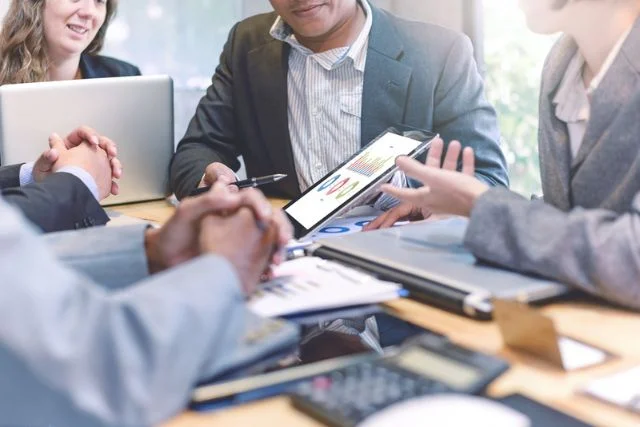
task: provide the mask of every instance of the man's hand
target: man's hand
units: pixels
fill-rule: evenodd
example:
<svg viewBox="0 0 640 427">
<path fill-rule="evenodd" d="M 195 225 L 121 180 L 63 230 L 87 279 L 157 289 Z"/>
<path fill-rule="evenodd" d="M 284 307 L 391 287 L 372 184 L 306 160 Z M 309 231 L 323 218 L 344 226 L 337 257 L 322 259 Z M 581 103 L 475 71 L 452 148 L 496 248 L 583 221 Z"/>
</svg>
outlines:
<svg viewBox="0 0 640 427">
<path fill-rule="evenodd" d="M 210 191 L 197 197 L 192 197 L 184 199 L 177 208 L 175 213 L 162 228 L 148 231 L 146 237 L 146 248 L 151 272 L 155 272 L 172 267 L 193 258 L 201 253 L 201 246 L 200 237 L 202 220 L 208 215 L 216 215 L 223 216 L 236 211 L 242 207 L 247 207 L 254 213 L 255 220 L 263 224 L 275 224 L 277 232 L 276 241 L 276 251 L 272 262 L 279 263 L 285 258 L 282 253 L 285 245 L 292 237 L 292 227 L 281 210 L 274 211 L 266 198 L 258 191 L 254 189 L 247 189 L 233 193 L 229 190 L 228 186 L 219 183 L 214 185 Z M 225 246 L 226 242 L 216 242 Z M 241 229 L 234 231 L 240 233 Z"/>
<path fill-rule="evenodd" d="M 120 162 L 117 158 L 117 149 L 115 143 L 106 137 L 102 137 L 94 130 L 88 127 L 79 127 L 70 133 L 66 138 L 62 140 L 66 149 L 71 149 L 83 143 L 85 143 L 99 147 L 106 152 L 111 164 L 112 174 L 114 179 L 119 179 L 122 174 L 122 166 Z M 36 182 L 42 182 L 49 174 L 53 173 L 53 166 L 59 157 L 59 151 L 51 144 L 61 139 L 57 134 L 53 134 L 49 139 L 49 144 L 50 148 L 44 152 L 35 162 L 33 170 L 33 177 Z M 116 195 L 119 190 L 115 181 L 110 193 Z"/>
<path fill-rule="evenodd" d="M 220 183 L 229 187 L 230 191 L 234 192 L 238 190 L 237 186 L 229 185 L 237 180 L 235 174 L 230 168 L 223 164 L 218 162 L 215 162 L 210 164 L 206 167 L 205 172 L 198 186 L 200 188 L 213 185 L 215 183 Z"/>
<path fill-rule="evenodd" d="M 209 253 L 224 257 L 234 266 L 246 294 L 249 295 L 253 292 L 263 273 L 267 268 L 277 245 L 277 225 L 273 222 L 266 223 L 257 221 L 255 215 L 250 209 L 243 207 L 236 212 L 226 217 L 218 216 L 208 216 L 201 221 L 200 247 L 201 253 Z"/>
<path fill-rule="evenodd" d="M 97 186 L 99 199 L 102 200 L 108 196 L 114 188 L 117 193 L 117 185 L 113 180 L 111 163 L 107 155 L 107 152 L 98 146 L 87 144 L 81 144 L 70 149 L 67 149 L 63 140 L 54 134 L 50 139 L 50 146 L 56 153 L 58 157 L 50 170 L 54 173 L 65 167 L 78 167 L 90 174 L 93 178 Z"/>
<path fill-rule="evenodd" d="M 363 227 L 363 231 L 367 231 L 392 227 L 397 221 L 416 221 L 428 218 L 430 216 L 430 212 L 424 212 L 418 207 L 416 207 L 409 203 L 400 203 L 400 204 L 388 210 Z"/>
<path fill-rule="evenodd" d="M 469 193 L 465 196 L 458 192 L 457 196 L 467 198 L 465 202 L 454 203 L 453 200 L 443 200 L 441 196 L 432 194 L 426 201 L 426 196 L 431 190 L 427 184 L 425 174 L 432 173 L 439 177 L 448 176 L 453 180 L 451 188 L 445 191 L 464 190 L 455 185 L 468 186 L 469 192 L 480 193 L 486 191 L 487 186 L 474 178 L 475 168 L 474 152 L 469 146 L 462 151 L 462 173 L 456 172 L 461 152 L 461 144 L 457 141 L 452 141 L 449 145 L 444 159 L 441 164 L 442 154 L 444 150 L 444 142 L 439 137 L 433 141 L 424 165 L 412 159 L 404 157 L 397 160 L 396 164 L 409 176 L 422 182 L 424 187 L 416 189 L 401 189 L 387 185 L 382 186 L 383 191 L 399 199 L 402 203 L 386 212 L 364 227 L 364 231 L 390 227 L 398 221 L 403 220 L 417 220 L 429 218 L 434 214 L 446 214 L 468 215 L 475 200 Z"/>
</svg>

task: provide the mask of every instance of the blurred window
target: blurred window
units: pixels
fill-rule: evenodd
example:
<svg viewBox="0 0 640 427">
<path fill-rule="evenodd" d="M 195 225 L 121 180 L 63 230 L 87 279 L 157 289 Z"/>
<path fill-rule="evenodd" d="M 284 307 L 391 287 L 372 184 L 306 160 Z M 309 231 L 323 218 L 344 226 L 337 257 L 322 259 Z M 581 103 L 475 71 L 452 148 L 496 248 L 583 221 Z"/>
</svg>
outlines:
<svg viewBox="0 0 640 427">
<path fill-rule="evenodd" d="M 537 146 L 538 114 L 538 99 L 542 66 L 546 56 L 557 36 L 543 36 L 535 34 L 527 28 L 523 14 L 514 0 L 483 0 L 484 24 L 484 41 L 487 96 L 497 111 L 502 135 L 502 147 L 508 163 L 512 189 L 526 196 L 533 194 L 541 194 L 540 173 Z"/>
</svg>

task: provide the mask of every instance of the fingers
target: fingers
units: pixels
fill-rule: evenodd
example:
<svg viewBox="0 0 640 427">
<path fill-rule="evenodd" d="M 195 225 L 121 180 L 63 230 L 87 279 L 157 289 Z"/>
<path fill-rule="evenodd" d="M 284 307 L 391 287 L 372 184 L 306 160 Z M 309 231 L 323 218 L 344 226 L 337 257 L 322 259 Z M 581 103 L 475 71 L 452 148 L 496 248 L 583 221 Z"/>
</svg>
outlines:
<svg viewBox="0 0 640 427">
<path fill-rule="evenodd" d="M 388 228 L 392 226 L 397 222 L 401 220 L 406 219 L 410 215 L 414 208 L 409 204 L 403 203 L 389 210 L 376 218 L 371 222 L 364 227 L 363 226 L 363 231 L 369 231 L 379 229 Z"/>
<path fill-rule="evenodd" d="M 284 249 L 286 245 L 293 237 L 293 228 L 285 213 L 281 210 L 275 210 L 273 217 L 273 223 L 276 225 L 278 233 L 277 238 L 277 249 L 274 254 L 272 262 L 277 265 L 283 262 L 286 257 Z"/>
<path fill-rule="evenodd" d="M 122 176 L 122 166 L 120 161 L 116 158 L 112 158 L 110 161 L 112 172 L 112 177 L 116 179 L 120 179 Z"/>
<path fill-rule="evenodd" d="M 461 145 L 459 141 L 454 140 L 450 142 L 445 157 L 442 168 L 447 170 L 456 171 L 457 169 L 458 159 L 460 155 L 461 149 Z"/>
<path fill-rule="evenodd" d="M 225 165 L 219 162 L 215 162 L 208 165 L 205 170 L 205 174 L 203 180 L 206 185 L 213 185 L 216 181 L 220 180 L 222 183 L 227 185 L 231 183 L 236 181 L 236 177 L 233 171 Z"/>
<path fill-rule="evenodd" d="M 239 193 L 231 193 L 221 182 L 213 185 L 211 189 L 202 196 L 185 198 L 179 205 L 176 211 L 176 217 L 180 220 L 190 222 L 199 221 L 205 215 L 211 213 L 218 213 L 230 210 L 237 210 L 241 205 L 241 199 Z"/>
<path fill-rule="evenodd" d="M 462 173 L 471 176 L 475 176 L 475 157 L 473 149 L 470 147 L 466 147 L 463 151 Z"/>
<path fill-rule="evenodd" d="M 409 157 L 403 156 L 396 159 L 396 165 L 410 178 L 416 179 L 424 183 L 426 174 L 428 174 L 429 170 L 433 170 L 434 168 L 425 165 Z"/>
<path fill-rule="evenodd" d="M 428 149 L 428 154 L 425 165 L 432 167 L 440 167 L 440 164 L 444 146 L 443 140 L 439 136 L 432 141 L 430 148 Z"/>
<path fill-rule="evenodd" d="M 98 147 L 100 143 L 100 137 L 98 133 L 93 129 L 87 126 L 82 126 L 72 131 L 67 137 L 65 141 L 67 148 L 72 148 L 79 145 L 83 142 L 86 141 Z"/>
<path fill-rule="evenodd" d="M 382 188 L 382 191 L 398 199 L 407 204 L 419 206 L 424 196 L 428 194 L 430 190 L 428 187 L 424 186 L 416 189 L 412 188 L 399 188 L 397 187 L 384 185 Z"/>
<path fill-rule="evenodd" d="M 233 186 L 226 186 L 221 182 L 216 182 L 212 187 L 210 191 L 199 197 L 195 197 L 195 199 L 206 198 L 206 202 L 201 206 L 208 206 L 206 213 L 229 211 L 234 211 L 242 207 L 247 207 L 253 211 L 257 220 L 265 223 L 272 220 L 273 210 L 270 203 L 259 190 L 248 188 L 241 191 L 233 191 Z"/>
<path fill-rule="evenodd" d="M 102 136 L 99 137 L 99 142 L 98 146 L 104 150 L 106 152 L 109 159 L 113 159 L 113 158 L 117 157 L 117 148 L 115 143 L 110 139 L 106 137 Z"/>
<path fill-rule="evenodd" d="M 119 186 L 117 182 L 112 180 L 110 193 L 115 196 L 115 195 L 119 194 Z"/>
<path fill-rule="evenodd" d="M 49 168 L 57 161 L 59 157 L 59 153 L 57 149 L 53 148 L 49 149 L 44 152 L 43 153 L 41 157 L 46 161 Z"/>
<path fill-rule="evenodd" d="M 270 203 L 259 190 L 248 188 L 238 192 L 241 201 L 241 205 L 251 208 L 254 212 L 258 220 L 265 222 L 270 221 L 273 214 L 273 210 Z"/>
<path fill-rule="evenodd" d="M 53 133 L 49 138 L 49 148 L 54 149 L 58 152 L 62 152 L 67 150 L 65 143 L 62 139 L 57 133 Z"/>
</svg>

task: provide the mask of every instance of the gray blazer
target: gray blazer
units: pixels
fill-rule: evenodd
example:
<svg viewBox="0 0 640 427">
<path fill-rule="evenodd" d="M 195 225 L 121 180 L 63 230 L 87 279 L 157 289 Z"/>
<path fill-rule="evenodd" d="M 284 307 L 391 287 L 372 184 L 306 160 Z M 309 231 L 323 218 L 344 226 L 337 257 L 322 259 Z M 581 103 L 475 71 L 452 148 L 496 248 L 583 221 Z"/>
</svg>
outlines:
<svg viewBox="0 0 640 427">
<path fill-rule="evenodd" d="M 456 138 L 475 149 L 476 157 L 477 176 L 491 185 L 508 185 L 505 159 L 498 145 L 499 135 L 495 112 L 484 97 L 484 86 L 473 59 L 471 42 L 465 35 L 438 26 L 402 20 L 372 5 L 373 23 L 369 38 L 362 99 L 361 140 L 364 145 L 388 127 L 399 124 L 439 132 L 446 142 Z M 183 198 L 195 189 L 209 163 L 221 162 L 236 170 L 240 167 L 236 156 L 243 155 L 248 175 L 257 176 L 283 172 L 289 176 L 273 186 L 262 187 L 269 194 L 293 199 L 300 194 L 290 141 L 287 110 L 287 81 L 289 45 L 271 37 L 269 31 L 276 18 L 274 12 L 252 17 L 237 24 L 231 31 L 210 86 L 201 101 L 171 163 L 171 187 L 178 197 Z"/>
<path fill-rule="evenodd" d="M 575 158 L 571 161 L 568 132 L 565 124 L 556 118 L 552 101 L 568 65 L 577 48 L 575 42 L 567 37 L 562 38 L 549 54 L 543 73 L 540 101 L 539 145 L 544 201 L 531 203 L 508 191 L 492 190 L 480 198 L 472 213 L 466 243 L 476 256 L 519 270 L 544 275 L 627 306 L 640 308 L 640 21 L 637 20 L 620 53 L 593 96 L 591 118 L 581 147 Z"/>
<path fill-rule="evenodd" d="M 31 426 L 131 426 L 154 425 L 182 410 L 187 402 L 193 385 L 231 367 L 241 358 L 255 356 L 241 343 L 246 332 L 255 327 L 259 319 L 247 312 L 236 274 L 226 260 L 211 256 L 205 256 L 162 274 L 148 277 L 143 238 L 143 227 L 99 228 L 39 237 L 16 211 L 0 199 L 0 391 L 0 425 Z M 59 252 L 60 259 L 55 258 L 51 251 Z"/>
</svg>

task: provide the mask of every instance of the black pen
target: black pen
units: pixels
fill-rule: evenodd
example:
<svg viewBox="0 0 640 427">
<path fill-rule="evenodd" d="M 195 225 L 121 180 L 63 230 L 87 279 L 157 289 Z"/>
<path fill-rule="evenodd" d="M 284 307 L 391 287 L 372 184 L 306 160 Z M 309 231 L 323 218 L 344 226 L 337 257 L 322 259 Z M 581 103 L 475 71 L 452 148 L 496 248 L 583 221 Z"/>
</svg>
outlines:
<svg viewBox="0 0 640 427">
<path fill-rule="evenodd" d="M 285 174 L 273 174 L 275 175 L 270 175 L 258 177 L 254 177 L 243 180 L 236 181 L 230 184 L 237 186 L 239 189 L 251 187 L 256 187 L 267 184 L 274 183 L 283 179 L 288 176 Z M 204 193 L 210 190 L 210 186 L 202 187 L 195 190 L 189 195 L 196 196 Z"/>
</svg>

